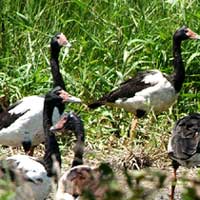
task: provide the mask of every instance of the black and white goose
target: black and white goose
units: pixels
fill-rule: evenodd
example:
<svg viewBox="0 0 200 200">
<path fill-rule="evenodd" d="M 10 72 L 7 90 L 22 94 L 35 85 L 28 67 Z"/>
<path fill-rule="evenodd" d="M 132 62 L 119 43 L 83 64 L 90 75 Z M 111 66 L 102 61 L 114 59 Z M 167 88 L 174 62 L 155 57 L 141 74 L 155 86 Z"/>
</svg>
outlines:
<svg viewBox="0 0 200 200">
<path fill-rule="evenodd" d="M 72 168 L 66 172 L 62 175 L 58 182 L 58 186 L 55 198 L 57 200 L 73 200 L 78 199 L 79 193 L 81 192 L 76 190 L 80 188 L 80 185 L 76 183 L 74 185 L 74 179 L 79 180 L 82 173 L 82 180 L 84 176 L 84 178 L 88 178 L 89 175 L 90 177 L 91 169 L 89 166 L 82 165 L 83 163 L 84 144 L 85 136 L 84 126 L 83 122 L 79 116 L 73 112 L 69 112 L 71 113 L 64 113 L 56 124 L 49 129 L 54 132 L 56 131 L 62 132 L 71 131 L 75 133 L 76 139 L 76 143 L 74 149 L 74 158 L 72 164 Z"/>
<path fill-rule="evenodd" d="M 172 159 L 172 165 L 174 170 L 173 175 L 173 183 L 171 189 L 170 199 L 173 200 L 174 198 L 175 187 L 177 179 L 176 172 L 179 166 L 183 166 L 189 168 L 196 166 L 200 166 L 200 113 L 193 113 L 178 120 L 175 124 L 172 133 L 172 135 L 169 140 L 168 147 L 168 154 L 170 159 Z"/>
<path fill-rule="evenodd" d="M 43 117 L 43 124 L 45 135 L 45 152 L 44 159 L 41 161 L 33 157 L 26 155 L 15 155 L 7 158 L 0 167 L 0 172 L 10 172 L 12 177 L 13 181 L 19 177 L 21 180 L 18 184 L 16 188 L 16 192 L 15 199 L 18 200 L 18 199 L 23 200 L 30 198 L 36 200 L 44 200 L 48 195 L 50 191 L 51 187 L 51 177 L 58 175 L 55 172 L 57 171 L 53 169 L 54 162 L 58 162 L 59 164 L 58 168 L 62 167 L 61 166 L 61 157 L 58 144 L 55 137 L 55 134 L 48 129 L 53 125 L 52 120 L 52 116 L 54 107 L 61 107 L 64 103 L 74 101 L 74 98 L 68 95 L 65 91 L 60 88 L 62 87 L 56 87 L 49 93 L 45 97 Z"/>
<path fill-rule="evenodd" d="M 185 78 L 185 72 L 184 65 L 182 60 L 181 51 L 181 42 L 188 39 L 200 39 L 200 36 L 195 33 L 187 27 L 183 26 L 174 33 L 173 38 L 173 42 L 174 72 L 170 75 L 165 74 L 157 70 L 152 70 L 140 72 L 134 77 L 126 81 L 120 85 L 120 87 L 105 95 L 99 99 L 88 105 L 88 107 L 94 109 L 103 105 L 109 105 L 118 107 L 123 108 L 127 111 L 132 113 L 136 116 L 136 120 L 132 122 L 132 126 L 131 130 L 134 130 L 137 122 L 137 118 L 143 117 L 147 113 L 153 110 L 156 114 L 166 110 L 174 103 L 177 98 L 179 91 L 180 91 Z"/>
<path fill-rule="evenodd" d="M 55 125 L 50 128 L 51 131 L 66 131 L 68 130 L 74 132 L 77 140 L 74 149 L 74 158 L 72 163 L 72 167 L 62 175 L 58 182 L 58 186 L 55 198 L 57 200 L 78 200 L 84 191 L 88 189 L 92 193 L 93 193 L 96 199 L 102 199 L 105 193 L 107 188 L 101 185 L 100 182 L 102 174 L 99 167 L 91 167 L 87 165 L 83 165 L 84 142 L 85 133 L 84 126 L 83 122 L 79 116 L 73 112 L 68 113 L 64 113 L 60 119 Z"/>
<path fill-rule="evenodd" d="M 72 112 L 68 113 L 64 113 L 55 125 L 50 128 L 51 131 L 56 132 L 64 132 L 70 131 L 74 133 L 75 133 L 76 140 L 74 150 L 74 158 L 72 163 L 72 167 L 83 164 L 84 143 L 85 139 L 85 134 L 83 121 L 81 119 L 76 113 Z"/>
<path fill-rule="evenodd" d="M 44 103 L 44 97 L 40 96 L 29 96 L 24 98 L 12 105 L 7 110 L 0 113 L 0 144 L 10 146 L 19 146 L 23 145 L 24 150 L 31 155 L 33 154 L 33 147 L 39 144 L 44 141 L 44 135 L 42 123 L 42 119 Z M 64 34 L 58 33 L 52 38 L 51 43 L 51 56 L 50 60 L 52 75 L 53 75 L 54 87 L 59 86 L 65 90 L 65 86 L 59 67 L 59 62 L 58 58 L 60 50 L 62 46 L 68 46 L 70 45 L 67 40 Z M 59 109 L 55 108 L 53 115 L 53 121 L 57 121 L 64 110 L 64 104 Z M 80 103 L 80 99 L 75 99 Z"/>
</svg>

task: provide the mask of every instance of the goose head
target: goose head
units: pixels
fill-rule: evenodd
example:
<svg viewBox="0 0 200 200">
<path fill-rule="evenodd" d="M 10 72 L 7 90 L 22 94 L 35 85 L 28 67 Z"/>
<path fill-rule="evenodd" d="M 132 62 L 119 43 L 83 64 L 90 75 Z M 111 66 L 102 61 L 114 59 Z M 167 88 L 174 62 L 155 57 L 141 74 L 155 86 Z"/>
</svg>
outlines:
<svg viewBox="0 0 200 200">
<path fill-rule="evenodd" d="M 195 39 L 200 39 L 200 36 L 196 33 L 192 31 L 192 30 L 185 26 L 182 26 L 181 28 L 176 31 L 174 35 L 174 39 L 180 40 Z"/>
<path fill-rule="evenodd" d="M 77 126 L 78 125 L 82 122 L 79 116 L 77 115 L 73 112 L 68 112 L 70 113 L 64 113 L 61 117 L 59 121 L 53 126 L 50 129 L 50 131 L 57 132 L 57 131 L 61 132 L 70 131 L 75 131 Z"/>
<path fill-rule="evenodd" d="M 72 163 L 72 167 L 83 164 L 84 143 L 85 139 L 85 134 L 83 121 L 81 119 L 78 115 L 72 112 L 68 113 L 65 113 L 62 115 L 60 119 L 54 126 L 50 127 L 50 131 L 53 132 L 59 132 L 63 134 L 68 134 L 69 132 L 74 133 L 76 138 L 76 142 L 74 148 L 74 158 Z"/>
<path fill-rule="evenodd" d="M 58 49 L 59 49 L 64 46 L 70 48 L 71 46 L 70 42 L 69 42 L 64 34 L 59 32 L 60 33 L 57 33 L 52 37 L 51 42 L 51 48 Z"/>
<path fill-rule="evenodd" d="M 57 106 L 59 106 L 60 104 L 72 102 L 73 103 L 81 103 L 81 99 L 74 96 L 70 94 L 65 91 L 59 86 L 56 87 L 52 90 L 51 91 L 49 94 L 50 95 L 46 95 L 45 100 L 48 101 L 48 100 L 56 103 L 54 104 Z"/>
</svg>

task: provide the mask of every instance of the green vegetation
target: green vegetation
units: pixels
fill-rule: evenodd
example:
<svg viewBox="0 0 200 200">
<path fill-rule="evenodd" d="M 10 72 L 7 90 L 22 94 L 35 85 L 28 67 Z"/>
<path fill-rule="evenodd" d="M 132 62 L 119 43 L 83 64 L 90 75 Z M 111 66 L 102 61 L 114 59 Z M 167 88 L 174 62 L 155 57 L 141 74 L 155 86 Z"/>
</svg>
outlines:
<svg viewBox="0 0 200 200">
<path fill-rule="evenodd" d="M 200 35 L 200 13 L 199 8 L 200 4 L 199 0 L 174 0 L 173 4 L 163 0 L 92 0 L 42 0 L 38 1 L 30 0 L 0 0 L 1 29 L 0 38 L 0 96 L 5 93 L 9 95 L 10 102 L 14 102 L 23 96 L 37 94 L 45 94 L 52 87 L 52 79 L 49 64 L 49 44 L 51 36 L 57 32 L 63 32 L 71 43 L 72 47 L 67 55 L 63 50 L 60 57 L 62 72 L 69 93 L 78 96 L 87 103 L 116 87 L 123 81 L 134 75 L 137 71 L 149 69 L 159 69 L 164 72 L 172 73 L 172 36 L 175 30 L 185 24 Z M 88 110 L 86 106 L 70 105 L 65 109 L 78 111 L 84 121 L 87 135 L 86 154 L 86 160 L 92 163 L 92 158 L 98 162 L 113 159 L 118 163 L 118 159 L 130 151 L 140 149 L 154 160 L 157 166 L 162 166 L 169 162 L 166 153 L 166 147 L 171 129 L 175 121 L 186 114 L 200 110 L 200 95 L 199 91 L 200 85 L 200 72 L 199 68 L 200 58 L 200 41 L 187 41 L 182 44 L 182 52 L 186 70 L 186 79 L 177 102 L 169 112 L 162 113 L 155 121 L 152 114 L 139 121 L 136 137 L 132 144 L 128 142 L 127 135 L 132 116 L 121 109 L 107 107 L 103 107 L 93 111 Z M 61 138 L 63 157 L 65 158 L 67 146 Z M 120 138 L 115 137 L 119 134 Z"/>
</svg>

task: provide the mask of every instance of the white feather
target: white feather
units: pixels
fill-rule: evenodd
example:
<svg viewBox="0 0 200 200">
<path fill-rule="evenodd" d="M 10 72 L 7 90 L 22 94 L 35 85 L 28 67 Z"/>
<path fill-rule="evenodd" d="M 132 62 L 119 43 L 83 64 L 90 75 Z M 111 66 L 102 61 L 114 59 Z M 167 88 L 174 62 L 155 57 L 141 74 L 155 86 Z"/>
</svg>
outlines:
<svg viewBox="0 0 200 200">
<path fill-rule="evenodd" d="M 17 186 L 15 193 L 14 200 L 25 200 L 30 199 L 39 200 L 43 200 L 47 197 L 50 192 L 51 188 L 51 181 L 50 177 L 47 176 L 47 172 L 42 164 L 38 162 L 32 157 L 24 155 L 16 155 L 14 156 L 9 157 L 5 160 L 12 160 L 13 163 L 16 163 L 16 169 L 21 171 L 21 172 L 25 174 L 25 176 L 32 180 L 33 182 L 28 181 L 24 181 Z"/>
<path fill-rule="evenodd" d="M 9 111 L 9 113 L 14 114 L 18 114 L 27 111 L 25 114 L 20 117 L 8 127 L 1 130 L 0 131 L 0 144 L 11 146 L 20 146 L 23 140 L 24 141 L 30 140 L 32 143 L 32 145 L 37 145 L 44 141 L 43 120 L 43 119 L 44 97 L 34 96 L 28 96 L 30 97 L 25 97 L 21 100 L 22 102 L 18 105 Z M 57 108 L 55 108 L 53 114 L 53 123 L 54 123 L 58 120 L 60 115 Z"/>
<path fill-rule="evenodd" d="M 61 194 L 56 194 L 56 200 L 78 200 L 79 198 L 74 199 L 76 198 L 71 195 L 72 194 L 67 193 L 63 193 Z"/>
<path fill-rule="evenodd" d="M 144 78 L 142 81 L 143 82 L 146 84 L 150 84 L 149 83 L 153 85 L 156 84 L 157 84 L 165 80 L 162 73 L 158 70 L 150 70 L 152 71 L 149 71 L 153 73 L 148 73 Z"/>
<path fill-rule="evenodd" d="M 172 138 L 169 138 L 168 146 L 167 147 L 167 151 L 168 153 L 172 153 L 173 152 L 172 143 Z"/>
</svg>

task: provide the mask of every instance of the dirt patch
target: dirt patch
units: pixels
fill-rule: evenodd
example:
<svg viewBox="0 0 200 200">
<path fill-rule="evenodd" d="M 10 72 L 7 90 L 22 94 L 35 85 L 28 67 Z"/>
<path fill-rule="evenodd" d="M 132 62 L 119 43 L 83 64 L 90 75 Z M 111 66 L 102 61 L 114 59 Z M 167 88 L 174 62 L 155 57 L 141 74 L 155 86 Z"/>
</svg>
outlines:
<svg viewBox="0 0 200 200">
<path fill-rule="evenodd" d="M 151 158 L 150 154 L 145 154 L 144 151 L 135 150 L 136 153 L 126 149 L 112 148 L 102 150 L 100 149 L 94 149 L 89 145 L 85 148 L 84 163 L 93 166 L 98 166 L 101 162 L 105 162 L 109 163 L 113 170 L 117 181 L 117 190 L 123 191 L 124 199 L 128 199 L 132 196 L 137 186 L 143 189 L 143 197 L 137 199 L 160 200 L 168 200 L 170 191 L 171 183 L 172 171 L 171 162 L 162 151 L 159 156 Z M 196 178 L 198 173 L 197 169 L 188 169 L 181 167 L 178 170 L 178 180 L 175 195 L 175 200 L 181 200 L 181 194 L 183 193 L 185 185 L 186 184 L 181 181 L 181 177 Z M 73 144 L 67 147 L 63 146 L 61 148 L 63 164 L 62 169 L 62 174 L 71 167 L 71 163 L 73 159 Z M 1 153 L 1 158 L 5 158 L 7 156 L 15 154 L 23 154 L 23 150 L 20 148 L 2 148 Z M 43 144 L 36 148 L 35 157 L 42 158 L 44 150 Z M 124 167 L 125 165 L 133 183 L 131 187 L 128 183 L 127 178 L 124 174 Z M 158 172 L 164 177 L 164 181 L 162 186 L 159 186 L 159 180 Z M 47 200 L 54 200 L 54 192 L 52 192 Z M 137 168 L 141 169 L 143 170 L 137 170 Z M 55 186 L 53 186 L 55 192 Z M 136 182 L 139 180 L 138 184 Z"/>
</svg>

